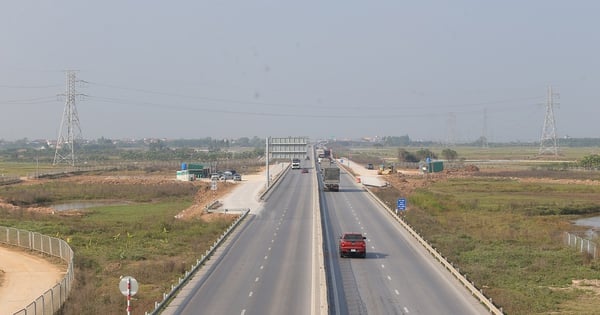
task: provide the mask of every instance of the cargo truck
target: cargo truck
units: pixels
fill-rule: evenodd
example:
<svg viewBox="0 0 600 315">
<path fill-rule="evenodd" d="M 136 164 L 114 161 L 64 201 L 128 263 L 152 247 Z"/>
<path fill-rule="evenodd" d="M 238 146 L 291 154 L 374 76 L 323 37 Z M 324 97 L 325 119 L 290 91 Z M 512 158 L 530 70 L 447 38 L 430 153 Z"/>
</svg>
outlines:
<svg viewBox="0 0 600 315">
<path fill-rule="evenodd" d="M 300 169 L 301 167 L 301 163 L 300 159 L 296 158 L 292 159 L 292 161 L 291 168 L 294 169 Z"/>
<path fill-rule="evenodd" d="M 320 158 L 324 158 L 325 156 L 325 150 L 322 148 L 318 148 L 316 151 L 317 157 Z"/>
<path fill-rule="evenodd" d="M 322 170 L 324 189 L 326 191 L 339 191 L 340 175 L 340 170 L 338 167 L 334 166 L 323 167 Z"/>
</svg>

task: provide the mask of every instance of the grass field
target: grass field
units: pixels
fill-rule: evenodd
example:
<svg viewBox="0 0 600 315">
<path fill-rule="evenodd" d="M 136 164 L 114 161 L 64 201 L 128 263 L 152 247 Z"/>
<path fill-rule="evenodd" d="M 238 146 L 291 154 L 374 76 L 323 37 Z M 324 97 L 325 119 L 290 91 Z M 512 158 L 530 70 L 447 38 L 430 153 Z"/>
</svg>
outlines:
<svg viewBox="0 0 600 315">
<path fill-rule="evenodd" d="M 526 182 L 513 178 L 479 177 L 435 180 L 426 188 L 416 190 L 408 199 L 411 208 L 406 217 L 407 221 L 438 249 L 508 314 L 597 314 L 600 307 L 600 296 L 598 292 L 572 286 L 572 280 L 600 279 L 600 262 L 565 246 L 562 233 L 582 231 L 586 228 L 571 225 L 571 220 L 585 216 L 600 214 L 600 185 L 565 183 Z M 377 193 L 390 204 L 395 204 L 395 200 L 401 193 L 392 188 Z"/>
<path fill-rule="evenodd" d="M 467 161 L 500 160 L 546 161 L 553 163 L 556 161 L 576 161 L 587 155 L 596 154 L 600 153 L 600 148 L 590 147 L 565 147 L 559 148 L 559 156 L 555 156 L 539 155 L 539 147 L 529 146 L 512 146 L 490 147 L 485 148 L 470 146 L 453 146 L 449 148 L 458 153 L 458 159 L 463 159 Z M 349 156 L 357 162 L 369 162 L 378 164 L 385 160 L 388 161 L 393 161 L 397 159 L 398 151 L 399 147 L 380 147 L 366 148 L 363 147 L 359 148 L 346 148 L 335 151 L 338 156 Z M 442 159 L 441 152 L 448 147 L 441 146 L 437 147 L 426 147 L 432 152 Z M 419 147 L 401 147 L 410 152 L 415 152 L 422 148 Z"/>
<path fill-rule="evenodd" d="M 80 212 L 49 215 L 25 211 L 10 212 L 0 209 L 0 220 L 3 225 L 34 231 L 66 240 L 75 251 L 75 269 L 76 281 L 71 294 L 61 314 L 115 314 L 125 309 L 126 301 L 118 289 L 119 277 L 123 275 L 135 276 L 141 287 L 132 303 L 134 315 L 154 310 L 154 302 L 162 300 L 162 294 L 170 291 L 171 285 L 189 269 L 232 221 L 234 217 L 220 218 L 210 222 L 199 220 L 187 221 L 175 220 L 174 216 L 191 205 L 198 189 L 198 185 L 172 183 L 144 185 L 134 184 L 93 184 L 79 185 L 69 182 L 51 181 L 41 184 L 5 186 L 0 188 L 0 198 L 9 199 L 16 204 L 31 204 L 37 195 L 46 203 L 69 200 L 102 200 L 106 199 L 127 201 L 128 205 L 120 205 L 96 207 Z"/>
<path fill-rule="evenodd" d="M 408 196 L 410 210 L 406 219 L 508 314 L 596 314 L 600 306 L 600 295 L 589 290 L 595 286 L 572 286 L 572 280 L 600 279 L 600 263 L 565 246 L 562 241 L 562 233 L 585 230 L 571 224 L 571 219 L 600 214 L 600 185 L 595 185 L 600 179 L 597 174 L 539 170 L 528 165 L 526 173 L 519 169 L 508 172 L 500 167 L 470 177 L 435 180 Z M 11 212 L 0 209 L 0 220 L 2 224 L 66 239 L 75 251 L 76 279 L 74 290 L 62 314 L 111 314 L 125 309 L 125 300 L 117 288 L 120 275 L 133 275 L 141 285 L 133 303 L 134 314 L 152 310 L 154 305 L 171 286 L 217 238 L 233 219 L 183 221 L 175 220 L 173 216 L 192 204 L 199 187 L 189 183 L 92 183 L 81 185 L 71 181 L 54 180 L 22 185 L 0 186 L 0 198 L 24 206 L 83 200 L 104 200 L 127 201 L 126 205 L 96 207 L 73 215 L 47 215 L 24 211 Z M 463 150 L 470 159 L 520 159 L 536 154 L 537 147 L 526 150 L 516 147 L 490 152 Z M 352 152 L 353 156 L 372 160 L 377 156 L 392 160 L 398 149 L 382 149 L 371 152 Z M 11 174 L 22 176 L 36 168 L 35 164 L 20 165 L 0 164 L 2 171 L 15 166 Z M 378 193 L 388 204 L 395 204 L 400 192 L 393 187 Z M 593 152 L 593 148 L 574 150 L 568 154 L 572 160 Z M 561 179 L 557 180 L 523 181 L 520 177 Z M 143 172 L 110 174 L 116 176 L 143 176 Z M 577 182 L 584 179 L 589 183 Z"/>
</svg>

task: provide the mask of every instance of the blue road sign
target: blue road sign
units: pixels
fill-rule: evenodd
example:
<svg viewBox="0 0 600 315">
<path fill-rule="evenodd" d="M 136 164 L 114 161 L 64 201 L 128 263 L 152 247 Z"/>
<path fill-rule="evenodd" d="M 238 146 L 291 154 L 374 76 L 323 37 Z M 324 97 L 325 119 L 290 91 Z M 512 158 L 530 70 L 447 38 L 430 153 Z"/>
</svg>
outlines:
<svg viewBox="0 0 600 315">
<path fill-rule="evenodd" d="M 397 210 L 403 211 L 406 210 L 406 199 L 404 198 L 399 198 L 397 202 Z"/>
</svg>

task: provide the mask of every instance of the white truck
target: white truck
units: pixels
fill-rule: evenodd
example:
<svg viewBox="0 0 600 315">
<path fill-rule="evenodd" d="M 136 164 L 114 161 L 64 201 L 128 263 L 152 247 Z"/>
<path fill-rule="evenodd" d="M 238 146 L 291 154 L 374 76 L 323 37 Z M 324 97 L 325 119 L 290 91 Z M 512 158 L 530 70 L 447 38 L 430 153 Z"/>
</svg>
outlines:
<svg viewBox="0 0 600 315">
<path fill-rule="evenodd" d="M 340 175 L 340 169 L 336 166 L 331 165 L 333 166 L 329 166 L 322 168 L 322 172 L 324 191 L 339 191 Z"/>
<path fill-rule="evenodd" d="M 300 159 L 296 158 L 292 159 L 292 161 L 291 168 L 294 169 L 300 169 L 301 167 L 301 163 Z"/>
</svg>

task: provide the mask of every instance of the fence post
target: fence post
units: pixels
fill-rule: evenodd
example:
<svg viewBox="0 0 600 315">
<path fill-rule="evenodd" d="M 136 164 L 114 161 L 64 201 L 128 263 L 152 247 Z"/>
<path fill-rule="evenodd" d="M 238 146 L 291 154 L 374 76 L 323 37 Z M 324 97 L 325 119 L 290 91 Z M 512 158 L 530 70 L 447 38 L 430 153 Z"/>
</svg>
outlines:
<svg viewBox="0 0 600 315">
<path fill-rule="evenodd" d="M 591 244 L 590 240 L 587 240 L 587 253 L 590 254 L 591 253 L 590 248 L 590 242 Z"/>
</svg>

